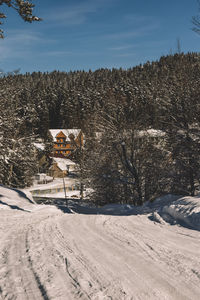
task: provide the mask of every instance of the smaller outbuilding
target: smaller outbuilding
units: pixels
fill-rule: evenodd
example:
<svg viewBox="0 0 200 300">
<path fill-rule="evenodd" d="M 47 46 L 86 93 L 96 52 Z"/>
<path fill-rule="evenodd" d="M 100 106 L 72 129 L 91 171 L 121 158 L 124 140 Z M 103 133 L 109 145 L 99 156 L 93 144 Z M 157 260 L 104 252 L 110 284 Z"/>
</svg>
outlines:
<svg viewBox="0 0 200 300">
<path fill-rule="evenodd" d="M 49 183 L 53 181 L 53 177 L 49 176 L 44 173 L 39 173 L 35 175 L 35 179 L 38 185 L 39 184 L 45 184 Z"/>
<path fill-rule="evenodd" d="M 60 178 L 65 177 L 70 173 L 71 173 L 75 172 L 77 168 L 77 164 L 72 161 L 69 159 L 57 157 L 53 157 L 52 160 L 52 164 L 50 168 L 49 169 L 49 176 L 51 176 L 55 178 Z"/>
</svg>

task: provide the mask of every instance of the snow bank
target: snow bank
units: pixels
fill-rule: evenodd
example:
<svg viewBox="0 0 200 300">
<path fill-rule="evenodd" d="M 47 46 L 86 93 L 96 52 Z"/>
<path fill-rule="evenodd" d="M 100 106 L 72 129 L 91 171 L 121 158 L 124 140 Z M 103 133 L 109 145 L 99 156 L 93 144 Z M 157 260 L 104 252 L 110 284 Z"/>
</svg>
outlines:
<svg viewBox="0 0 200 300">
<path fill-rule="evenodd" d="M 75 199 L 71 205 L 72 210 L 79 213 L 86 213 L 125 216 L 131 215 L 144 214 L 148 215 L 150 220 L 158 222 L 164 225 L 167 222 L 174 224 L 178 223 L 193 229 L 200 230 L 200 196 L 196 197 L 183 197 L 171 195 L 167 195 L 157 199 L 152 203 L 147 202 L 142 207 L 136 207 L 132 205 L 128 205 L 112 204 L 106 205 L 100 208 L 91 207 L 88 203 L 84 205 Z M 10 210 L 33 211 L 33 209 L 37 209 L 38 205 L 35 204 L 29 191 L 24 192 L 16 189 L 10 188 L 0 185 L 0 210 Z M 75 194 L 75 191 L 71 192 Z"/>
<path fill-rule="evenodd" d="M 157 208 L 164 207 L 162 206 L 168 205 L 175 201 L 176 200 L 182 197 L 183 196 L 178 195 L 168 194 L 167 195 L 161 196 L 155 199 L 156 200 L 152 202 L 148 202 L 144 203 L 144 206 L 147 207 L 155 209 Z"/>
<path fill-rule="evenodd" d="M 25 193 L 19 190 L 3 186 L 4 185 L 0 185 L 0 209 L 6 209 L 23 210 L 21 211 L 29 210 L 33 207 L 34 203 L 30 192 Z"/>
<path fill-rule="evenodd" d="M 182 224 L 188 226 L 191 228 L 195 229 L 200 230 L 200 197 L 183 197 L 173 202 L 169 205 L 164 206 L 160 211 L 161 217 L 162 215 L 165 219 L 164 215 L 167 214 L 171 216 L 174 219 L 178 221 L 184 223 Z"/>
<path fill-rule="evenodd" d="M 143 210 L 143 208 L 141 207 L 136 207 L 132 205 L 126 204 L 108 204 L 104 206 L 103 207 L 98 209 L 98 213 L 106 214 L 107 215 L 111 214 L 112 215 L 134 215 L 142 212 Z"/>
<path fill-rule="evenodd" d="M 114 215 L 129 215 L 144 214 L 148 214 L 150 220 L 157 222 L 164 225 L 167 223 L 174 224 L 178 223 L 193 229 L 200 230 L 200 197 L 182 197 L 175 195 L 170 194 L 156 199 L 153 203 L 147 202 L 141 207 L 136 207 L 132 205 L 126 205 L 112 204 L 106 205 L 98 210 L 98 213 Z"/>
</svg>

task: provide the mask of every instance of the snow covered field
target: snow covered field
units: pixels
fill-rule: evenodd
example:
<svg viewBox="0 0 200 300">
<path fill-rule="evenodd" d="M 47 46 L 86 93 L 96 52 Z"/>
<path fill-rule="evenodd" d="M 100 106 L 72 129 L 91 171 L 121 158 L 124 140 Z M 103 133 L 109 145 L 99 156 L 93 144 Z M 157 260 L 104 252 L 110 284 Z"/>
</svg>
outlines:
<svg viewBox="0 0 200 300">
<path fill-rule="evenodd" d="M 148 204 L 142 208 L 136 209 L 130 206 L 110 205 L 98 210 L 76 206 L 76 213 L 72 210 L 73 206 L 65 212 L 53 206 L 35 205 L 31 199 L 21 192 L 5 188 L 0 185 L 0 299 L 35 300 L 46 299 L 59 300 L 90 299 L 94 300 L 103 299 L 119 300 L 124 299 L 189 299 L 194 300 L 200 298 L 200 199 L 187 197 L 176 200 L 169 196 L 156 201 L 154 205 Z"/>
</svg>

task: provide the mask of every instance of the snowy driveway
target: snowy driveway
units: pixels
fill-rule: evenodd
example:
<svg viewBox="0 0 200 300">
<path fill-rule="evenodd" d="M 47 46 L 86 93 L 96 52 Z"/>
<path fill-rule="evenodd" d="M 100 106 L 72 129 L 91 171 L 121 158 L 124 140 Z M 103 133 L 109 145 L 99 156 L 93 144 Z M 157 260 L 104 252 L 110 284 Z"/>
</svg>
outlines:
<svg viewBox="0 0 200 300">
<path fill-rule="evenodd" d="M 31 205 L 30 211 L 0 209 L 0 299 L 34 300 L 46 299 L 59 300 L 88 299 L 111 299 L 115 300 L 126 299 L 189 299 L 193 300 L 200 299 L 200 232 L 176 225 L 172 226 L 164 222 L 160 224 L 150 220 L 147 215 L 120 216 L 72 214 L 65 214 L 54 207 Z"/>
</svg>

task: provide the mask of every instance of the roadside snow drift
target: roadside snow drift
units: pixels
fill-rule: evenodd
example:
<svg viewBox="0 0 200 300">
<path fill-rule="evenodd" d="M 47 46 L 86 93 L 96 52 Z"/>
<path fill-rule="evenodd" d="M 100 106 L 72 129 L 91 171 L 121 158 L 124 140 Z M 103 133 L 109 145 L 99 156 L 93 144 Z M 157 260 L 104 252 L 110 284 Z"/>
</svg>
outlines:
<svg viewBox="0 0 200 300">
<path fill-rule="evenodd" d="M 175 300 L 200 300 L 200 231 L 190 229 L 165 222 L 164 215 L 169 215 L 174 218 L 184 219 L 184 223 L 198 227 L 200 206 L 197 198 L 161 199 L 153 204 L 147 204 L 140 208 L 135 208 L 129 205 L 109 205 L 99 209 L 78 205 L 74 206 L 76 213 L 68 209 L 62 211 L 56 207 L 34 204 L 30 197 L 17 190 L 8 189 L 0 185 L 0 300 L 61 300 L 86 299 L 99 300 L 103 299 L 124 300 L 138 299 L 143 300 L 168 299 Z"/>
<path fill-rule="evenodd" d="M 166 214 L 170 215 L 173 219 L 179 222 L 183 222 L 183 225 L 188 226 L 191 228 L 195 229 L 200 230 L 200 197 L 183 197 L 173 202 L 168 206 L 164 206 L 162 210 L 161 209 L 161 214 L 165 219 L 165 214 Z"/>
<path fill-rule="evenodd" d="M 34 203 L 34 202 L 30 193 L 27 192 L 26 194 L 22 191 L 12 188 L 7 188 L 1 185 L 0 186 L 0 209 L 11 209 L 22 210 L 31 209 Z"/>
</svg>

